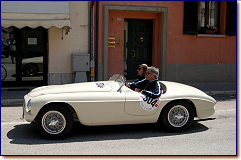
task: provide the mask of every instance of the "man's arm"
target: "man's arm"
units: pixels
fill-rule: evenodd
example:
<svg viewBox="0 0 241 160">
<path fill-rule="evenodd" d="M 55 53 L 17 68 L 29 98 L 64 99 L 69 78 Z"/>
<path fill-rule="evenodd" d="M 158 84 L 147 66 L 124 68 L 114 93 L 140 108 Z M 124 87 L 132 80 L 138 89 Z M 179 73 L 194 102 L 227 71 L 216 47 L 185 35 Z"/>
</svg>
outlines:
<svg viewBox="0 0 241 160">
<path fill-rule="evenodd" d="M 147 91 L 148 90 L 144 90 L 140 93 L 142 93 L 152 98 L 156 98 L 160 97 L 162 92 L 160 83 L 157 81 L 156 80 L 155 86 L 154 84 L 153 90 Z"/>
</svg>

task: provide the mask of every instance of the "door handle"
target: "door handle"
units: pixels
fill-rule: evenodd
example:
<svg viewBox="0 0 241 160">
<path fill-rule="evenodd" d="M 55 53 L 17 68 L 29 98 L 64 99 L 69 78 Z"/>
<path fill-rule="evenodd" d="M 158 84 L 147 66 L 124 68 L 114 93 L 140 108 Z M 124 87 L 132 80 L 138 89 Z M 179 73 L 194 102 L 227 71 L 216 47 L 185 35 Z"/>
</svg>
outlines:
<svg viewBox="0 0 241 160">
<path fill-rule="evenodd" d="M 133 48 L 132 53 L 132 58 L 135 58 L 136 56 L 136 52 Z"/>
</svg>

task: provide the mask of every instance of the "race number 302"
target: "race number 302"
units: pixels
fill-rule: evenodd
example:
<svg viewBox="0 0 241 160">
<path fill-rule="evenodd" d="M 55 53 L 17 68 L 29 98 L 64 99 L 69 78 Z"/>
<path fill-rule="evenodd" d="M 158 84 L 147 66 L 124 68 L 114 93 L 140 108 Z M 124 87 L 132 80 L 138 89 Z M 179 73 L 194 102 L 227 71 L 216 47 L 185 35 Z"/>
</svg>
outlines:
<svg viewBox="0 0 241 160">
<path fill-rule="evenodd" d="M 158 107 L 159 103 L 160 105 L 160 99 L 158 98 L 154 98 L 156 99 L 147 96 L 145 95 L 141 95 L 140 98 L 140 104 L 143 109 L 149 111 L 151 111 Z"/>
</svg>

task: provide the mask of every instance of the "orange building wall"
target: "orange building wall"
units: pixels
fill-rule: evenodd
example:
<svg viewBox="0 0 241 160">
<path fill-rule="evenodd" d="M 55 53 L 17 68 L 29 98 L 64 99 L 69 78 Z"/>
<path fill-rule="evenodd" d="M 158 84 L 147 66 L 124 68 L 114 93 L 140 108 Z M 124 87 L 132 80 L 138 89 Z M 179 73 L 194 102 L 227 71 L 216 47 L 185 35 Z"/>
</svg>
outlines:
<svg viewBox="0 0 241 160">
<path fill-rule="evenodd" d="M 236 36 L 226 36 L 222 37 L 212 36 L 209 37 L 193 35 L 187 35 L 183 34 L 184 4 L 182 1 L 153 1 L 149 2 L 143 1 L 100 1 L 99 32 L 99 64 L 103 64 L 103 31 L 103 12 L 103 4 L 125 5 L 148 6 L 157 6 L 168 7 L 167 28 L 167 33 L 166 64 L 236 64 Z M 153 65 L 159 67 L 161 63 L 157 53 L 160 53 L 160 40 L 159 38 L 161 33 L 157 30 L 161 30 L 160 25 L 155 25 L 155 23 L 161 23 L 161 16 L 156 13 L 152 13 L 146 12 L 142 14 L 136 12 L 114 11 L 110 11 L 109 28 L 109 37 L 112 36 L 120 37 L 121 42 L 119 47 L 113 48 L 109 48 L 109 75 L 116 73 L 123 73 L 124 43 L 124 18 L 140 18 L 144 19 L 152 18 L 158 21 L 154 21 L 153 40 Z M 120 17 L 121 14 L 121 21 L 111 21 L 117 18 L 115 17 Z"/>
</svg>

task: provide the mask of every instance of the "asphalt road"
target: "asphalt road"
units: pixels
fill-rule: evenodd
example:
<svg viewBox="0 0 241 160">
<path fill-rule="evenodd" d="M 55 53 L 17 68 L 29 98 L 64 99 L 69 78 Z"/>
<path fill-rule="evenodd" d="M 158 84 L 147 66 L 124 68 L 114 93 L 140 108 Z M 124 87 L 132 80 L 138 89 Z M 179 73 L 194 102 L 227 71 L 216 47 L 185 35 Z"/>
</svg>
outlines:
<svg viewBox="0 0 241 160">
<path fill-rule="evenodd" d="M 43 138 L 35 127 L 27 122 L 20 119 L 22 113 L 22 109 L 20 106 L 12 107 L 1 107 L 1 155 L 84 155 L 237 155 L 236 147 L 236 97 L 224 95 L 226 96 L 218 96 L 214 97 L 219 101 L 216 105 L 216 113 L 211 117 L 207 119 L 196 120 L 192 127 L 185 132 L 181 133 L 169 133 L 164 130 L 157 130 L 155 125 L 150 124 L 140 125 L 109 126 L 95 127 L 86 127 L 79 125 L 75 125 L 73 132 L 67 139 L 61 140 L 47 140 Z"/>
</svg>

